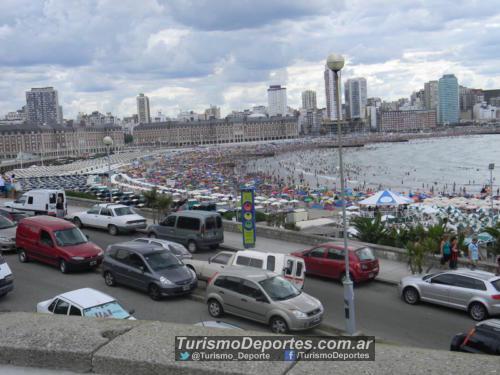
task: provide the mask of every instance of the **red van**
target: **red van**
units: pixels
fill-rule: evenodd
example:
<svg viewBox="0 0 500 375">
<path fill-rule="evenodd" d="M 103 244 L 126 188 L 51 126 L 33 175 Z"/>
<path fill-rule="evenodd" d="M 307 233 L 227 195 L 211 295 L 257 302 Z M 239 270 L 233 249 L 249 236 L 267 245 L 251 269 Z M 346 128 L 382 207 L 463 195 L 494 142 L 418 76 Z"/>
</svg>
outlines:
<svg viewBox="0 0 500 375">
<path fill-rule="evenodd" d="M 58 266 L 61 272 L 66 273 L 71 270 L 85 268 L 95 268 L 102 262 L 103 256 L 103 252 L 101 248 L 89 241 L 86 235 L 72 223 L 58 218 L 47 216 L 37 216 L 23 219 L 18 223 L 16 234 L 16 245 L 20 262 L 24 263 L 31 260 L 35 260 L 53 265 Z"/>
<path fill-rule="evenodd" d="M 295 252 L 290 254 L 304 259 L 306 266 L 307 274 L 312 274 L 337 279 L 342 281 L 345 276 L 344 249 L 343 245 L 330 242 L 314 246 L 313 248 L 307 250 Z M 379 261 L 375 257 L 372 250 L 368 247 L 349 247 L 349 265 L 350 277 L 353 282 L 359 282 L 373 279 L 379 274 Z"/>
</svg>

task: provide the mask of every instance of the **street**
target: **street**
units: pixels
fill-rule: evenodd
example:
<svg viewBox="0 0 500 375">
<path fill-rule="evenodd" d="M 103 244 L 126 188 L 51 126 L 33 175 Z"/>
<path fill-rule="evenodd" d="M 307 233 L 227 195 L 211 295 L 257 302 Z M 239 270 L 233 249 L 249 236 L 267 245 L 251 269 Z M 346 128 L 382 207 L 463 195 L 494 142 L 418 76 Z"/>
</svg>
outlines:
<svg viewBox="0 0 500 375">
<path fill-rule="evenodd" d="M 119 286 L 112 288 L 106 286 L 101 275 L 93 271 L 63 274 L 56 268 L 35 262 L 23 264 L 18 261 L 16 254 L 4 254 L 15 276 L 15 291 L 0 300 L 0 311 L 36 311 L 36 303 L 64 292 L 84 287 L 91 287 L 109 294 L 116 298 L 128 309 L 135 309 L 135 318 L 192 324 L 204 320 L 212 320 L 204 304 L 188 296 L 164 299 L 159 302 L 152 301 L 145 293 Z M 355 297 L 357 329 L 367 334 L 406 345 L 447 350 L 452 336 L 459 332 L 465 332 L 475 324 L 466 313 L 427 304 L 412 306 L 406 304 L 398 297 L 396 287 L 376 282 L 359 285 L 355 287 Z M 324 321 L 342 329 L 345 324 L 343 316 L 343 288 L 339 282 L 316 277 L 308 276 L 305 283 L 305 291 L 321 300 L 326 309 Z M 104 249 L 111 243 L 125 241 L 142 235 L 141 234 L 113 236 L 104 231 L 84 229 L 89 238 Z M 266 326 L 235 317 L 224 316 L 223 320 L 246 329 L 268 331 Z M 218 251 L 201 251 L 194 256 L 198 259 L 207 259 Z M 265 247 L 268 240 L 260 237 L 258 242 Z M 203 296 L 203 289 L 197 289 L 196 293 Z"/>
</svg>

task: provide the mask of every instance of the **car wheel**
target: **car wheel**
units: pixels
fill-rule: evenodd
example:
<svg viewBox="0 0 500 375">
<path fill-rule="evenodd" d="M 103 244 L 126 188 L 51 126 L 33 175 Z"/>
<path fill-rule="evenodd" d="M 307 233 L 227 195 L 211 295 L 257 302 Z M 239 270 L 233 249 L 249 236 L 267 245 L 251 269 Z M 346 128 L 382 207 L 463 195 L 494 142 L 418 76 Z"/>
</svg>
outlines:
<svg viewBox="0 0 500 375">
<path fill-rule="evenodd" d="M 288 332 L 288 326 L 285 320 L 281 317 L 273 317 L 270 322 L 270 328 L 273 333 L 280 334 L 284 334 Z"/>
<path fill-rule="evenodd" d="M 66 261 L 62 259 L 61 259 L 59 264 L 59 268 L 62 273 L 67 273 L 68 271 L 68 265 Z"/>
<path fill-rule="evenodd" d="M 106 271 L 104 275 L 104 278 L 106 285 L 111 287 L 116 285 L 115 277 L 114 276 L 111 272 L 107 271 Z"/>
<path fill-rule="evenodd" d="M 161 297 L 161 295 L 159 287 L 155 284 L 151 284 L 148 289 L 148 293 L 151 299 L 155 300 L 156 301 L 160 299 Z"/>
<path fill-rule="evenodd" d="M 477 321 L 481 321 L 487 318 L 488 313 L 485 307 L 482 303 L 477 302 L 473 302 L 469 307 L 469 314 L 471 318 Z"/>
<path fill-rule="evenodd" d="M 195 241 L 190 240 L 187 244 L 187 250 L 191 253 L 195 253 L 197 250 L 197 246 Z"/>
<path fill-rule="evenodd" d="M 114 225 L 109 225 L 108 228 L 108 233 L 113 236 L 116 236 L 118 233 L 118 228 Z"/>
<path fill-rule="evenodd" d="M 223 313 L 223 309 L 221 305 L 217 300 L 213 299 L 212 299 L 208 301 L 208 310 L 210 315 L 215 318 L 220 317 Z"/>
<path fill-rule="evenodd" d="M 81 228 L 83 228 L 83 224 L 79 218 L 77 217 L 76 216 L 73 220 L 74 223 L 76 227 Z"/>
<path fill-rule="evenodd" d="M 19 260 L 21 263 L 25 263 L 29 262 L 29 259 L 27 254 L 24 249 L 20 249 L 18 255 Z"/>
<path fill-rule="evenodd" d="M 403 298 L 405 302 L 411 305 L 417 304 L 419 302 L 420 298 L 419 294 L 416 288 L 412 287 L 406 287 L 403 291 Z"/>
<path fill-rule="evenodd" d="M 157 238 L 157 237 L 156 233 L 152 232 L 151 231 L 148 235 L 149 238 Z"/>
</svg>

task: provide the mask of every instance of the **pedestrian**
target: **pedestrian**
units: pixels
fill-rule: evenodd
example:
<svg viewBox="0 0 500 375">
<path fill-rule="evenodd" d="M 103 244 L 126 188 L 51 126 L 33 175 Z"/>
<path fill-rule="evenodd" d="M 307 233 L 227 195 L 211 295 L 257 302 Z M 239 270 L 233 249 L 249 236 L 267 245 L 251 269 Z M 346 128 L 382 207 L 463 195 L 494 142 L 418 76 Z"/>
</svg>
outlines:
<svg viewBox="0 0 500 375">
<path fill-rule="evenodd" d="M 441 268 L 445 268 L 445 264 L 449 262 L 451 255 L 451 244 L 449 240 L 449 236 L 445 233 L 441 242 L 440 246 L 441 260 L 440 259 Z"/>
<path fill-rule="evenodd" d="M 63 199 L 61 195 L 57 198 L 56 207 L 56 217 L 59 218 L 63 219 L 65 215 Z"/>
<path fill-rule="evenodd" d="M 458 244 L 458 240 L 456 236 L 453 236 L 451 240 L 451 252 L 450 265 L 449 263 L 450 269 L 457 269 L 458 257 L 459 253 Z"/>
<path fill-rule="evenodd" d="M 477 264 L 479 259 L 479 250 L 477 242 L 479 242 L 478 241 L 477 237 L 474 237 L 468 247 L 469 253 L 468 255 L 470 263 L 470 268 L 474 270 L 475 269 L 477 268 Z"/>
</svg>

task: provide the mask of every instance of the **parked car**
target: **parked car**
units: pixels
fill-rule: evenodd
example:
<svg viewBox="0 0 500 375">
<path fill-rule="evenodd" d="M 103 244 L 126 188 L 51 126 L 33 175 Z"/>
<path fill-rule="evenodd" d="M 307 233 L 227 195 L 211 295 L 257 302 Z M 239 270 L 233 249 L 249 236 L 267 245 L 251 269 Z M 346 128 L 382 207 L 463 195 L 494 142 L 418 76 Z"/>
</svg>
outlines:
<svg viewBox="0 0 500 375">
<path fill-rule="evenodd" d="M 135 242 L 149 244 L 163 248 L 170 251 L 181 260 L 187 259 L 191 259 L 193 256 L 184 246 L 178 243 L 166 240 L 157 239 L 153 238 L 137 238 L 131 241 Z"/>
<path fill-rule="evenodd" d="M 304 284 L 305 270 L 304 260 L 295 256 L 285 254 L 260 252 L 248 250 L 234 252 L 228 251 L 223 251 L 218 253 L 206 261 L 201 260 L 189 259 L 184 261 L 187 266 L 193 268 L 199 280 L 208 280 L 216 273 L 221 271 L 228 266 L 237 266 L 258 268 L 280 274 L 285 278 L 292 282 L 298 287 L 302 289 Z"/>
<path fill-rule="evenodd" d="M 0 297 L 3 297 L 14 289 L 14 277 L 11 270 L 4 257 L 0 253 Z"/>
<path fill-rule="evenodd" d="M 131 287 L 147 292 L 153 300 L 159 300 L 161 297 L 186 294 L 191 293 L 197 286 L 197 279 L 195 273 L 187 267 L 174 255 L 169 251 L 157 246 L 130 241 L 128 242 L 110 245 L 106 250 L 102 268 L 105 282 L 109 287 L 119 284 Z"/>
<path fill-rule="evenodd" d="M 462 352 L 486 354 L 496 355 L 500 355 L 500 319 L 489 319 L 476 324 L 476 326 L 469 331 L 468 334 L 460 333 L 454 336 L 451 342 L 450 349 L 452 351 L 458 351 Z"/>
<path fill-rule="evenodd" d="M 37 216 L 24 219 L 18 225 L 16 233 L 16 245 L 18 249 L 18 254 L 20 262 L 25 263 L 31 260 L 35 260 L 52 265 L 58 266 L 62 273 L 66 273 L 72 270 L 98 267 L 102 261 L 103 257 L 103 252 L 101 248 L 88 240 L 87 236 L 78 228 L 73 224 L 65 220 L 47 216 Z"/>
<path fill-rule="evenodd" d="M 16 249 L 16 224 L 12 221 L 3 216 L 0 216 L 0 252 L 15 251 Z"/>
<path fill-rule="evenodd" d="M 410 304 L 415 304 L 421 301 L 433 303 L 457 309 L 463 310 L 468 312 L 472 319 L 479 321 L 486 319 L 487 317 L 500 314 L 500 276 L 496 276 L 492 273 L 481 271 L 474 271 L 466 269 L 460 269 L 434 273 L 423 276 L 409 276 L 402 279 L 399 284 L 399 291 L 404 301 Z"/>
<path fill-rule="evenodd" d="M 345 258 L 344 246 L 331 242 L 317 245 L 307 250 L 294 252 L 291 254 L 304 259 L 307 271 L 307 274 L 322 276 L 331 278 L 343 281 L 345 277 Z M 350 278 L 355 282 L 365 281 L 374 279 L 379 274 L 379 262 L 374 255 L 373 251 L 368 247 L 363 246 L 361 247 L 349 247 L 349 266 Z"/>
<path fill-rule="evenodd" d="M 43 215 L 56 216 L 56 204 L 58 199 L 61 199 L 64 205 L 65 215 L 67 212 L 67 205 L 66 196 L 64 190 L 42 189 L 37 189 L 26 192 L 17 199 L 13 201 L 5 202 L 4 206 L 8 208 L 12 208 L 23 211 L 29 211 L 33 212 L 37 215 Z"/>
<path fill-rule="evenodd" d="M 148 229 L 148 236 L 154 238 L 162 238 L 183 244 L 192 254 L 199 249 L 204 248 L 216 249 L 224 240 L 224 235 L 221 216 L 217 213 L 204 211 L 183 211 L 169 214 L 158 225 L 150 225 Z"/>
<path fill-rule="evenodd" d="M 137 229 L 145 229 L 147 225 L 146 219 L 138 214 L 129 207 L 121 204 L 103 203 L 94 206 L 88 210 L 76 213 L 73 217 L 73 221 L 77 227 L 81 228 L 85 226 L 103 229 L 107 229 L 111 235 L 116 235 L 122 232 L 129 232 L 134 231 Z"/>
<path fill-rule="evenodd" d="M 77 316 L 101 318 L 109 318 L 135 320 L 132 315 L 134 311 L 127 311 L 112 297 L 95 289 L 89 288 L 80 289 L 64 293 L 48 300 L 43 301 L 37 304 L 37 312 L 42 313 Z"/>
<path fill-rule="evenodd" d="M 16 223 L 25 218 L 34 215 L 34 212 L 15 210 L 17 209 L 7 208 L 0 208 L 0 216 L 6 217 L 8 219 Z"/>
<path fill-rule="evenodd" d="M 322 320 L 324 309 L 320 301 L 300 290 L 287 280 L 280 276 L 268 271 L 255 269 L 230 267 L 217 274 L 210 280 L 206 290 L 206 299 L 209 313 L 213 318 L 218 318 L 224 313 L 235 315 L 269 325 L 272 332 L 282 334 L 292 331 L 305 330 L 317 326 Z"/>
</svg>

